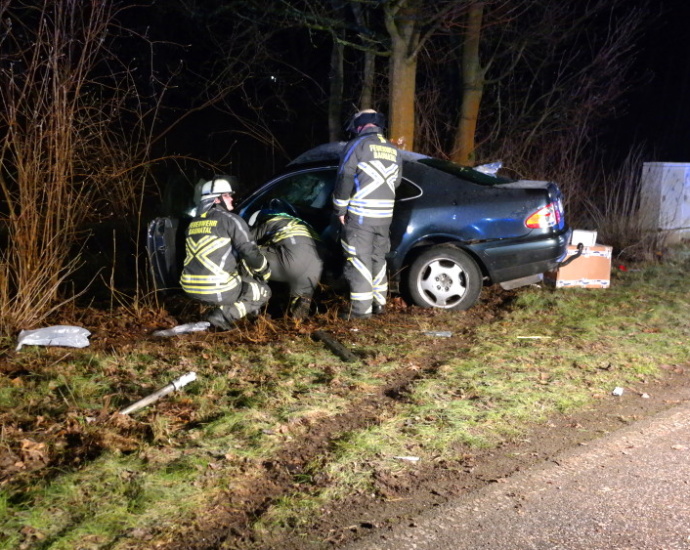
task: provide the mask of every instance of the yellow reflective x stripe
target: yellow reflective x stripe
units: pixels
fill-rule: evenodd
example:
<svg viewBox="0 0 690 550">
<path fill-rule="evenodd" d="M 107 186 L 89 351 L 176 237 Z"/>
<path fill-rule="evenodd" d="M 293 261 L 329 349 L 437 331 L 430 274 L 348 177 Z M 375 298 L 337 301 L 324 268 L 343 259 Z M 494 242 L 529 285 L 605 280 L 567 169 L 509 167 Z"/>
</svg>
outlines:
<svg viewBox="0 0 690 550">
<path fill-rule="evenodd" d="M 356 248 L 353 246 L 348 244 L 345 240 L 341 240 L 341 244 L 346 256 L 356 256 Z"/>
<path fill-rule="evenodd" d="M 351 257 L 346 260 L 352 263 L 352 264 L 367 282 L 372 283 L 372 277 L 371 273 L 368 268 L 364 265 L 360 259 L 356 257 Z"/>
<path fill-rule="evenodd" d="M 362 188 L 355 194 L 354 198 L 361 199 L 367 196 L 386 183 L 391 190 L 394 190 L 399 168 L 397 164 L 392 164 L 386 168 L 380 161 L 373 161 L 371 162 L 362 162 L 357 167 L 367 174 L 373 180 L 369 184 Z"/>
<path fill-rule="evenodd" d="M 186 239 L 186 256 L 184 264 L 186 265 L 194 259 L 195 259 L 211 272 L 217 275 L 222 275 L 226 271 L 220 266 L 209 259 L 209 255 L 218 250 L 228 246 L 232 240 L 226 237 L 216 237 L 209 235 L 203 237 L 197 241 L 190 239 Z"/>
<path fill-rule="evenodd" d="M 387 288 L 387 283 L 383 283 L 384 278 L 386 274 L 386 265 L 385 262 L 382 268 L 381 268 L 377 274 L 375 274 L 373 278 L 373 282 L 374 286 L 380 286 L 378 287 L 386 286 Z"/>
</svg>

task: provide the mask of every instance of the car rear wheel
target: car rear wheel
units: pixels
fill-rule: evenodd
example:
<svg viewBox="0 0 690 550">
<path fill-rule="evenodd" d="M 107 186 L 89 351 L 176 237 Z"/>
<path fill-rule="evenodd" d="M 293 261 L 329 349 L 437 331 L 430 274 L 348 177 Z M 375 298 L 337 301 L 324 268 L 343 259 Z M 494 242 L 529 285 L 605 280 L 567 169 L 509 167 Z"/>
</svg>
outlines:
<svg viewBox="0 0 690 550">
<path fill-rule="evenodd" d="M 431 248 L 423 253 L 411 264 L 408 275 L 407 284 L 411 299 L 417 305 L 424 307 L 432 307 L 455 310 L 465 310 L 473 306 L 479 298 L 483 282 L 481 272 L 475 261 L 466 253 L 452 246 L 442 245 Z"/>
</svg>

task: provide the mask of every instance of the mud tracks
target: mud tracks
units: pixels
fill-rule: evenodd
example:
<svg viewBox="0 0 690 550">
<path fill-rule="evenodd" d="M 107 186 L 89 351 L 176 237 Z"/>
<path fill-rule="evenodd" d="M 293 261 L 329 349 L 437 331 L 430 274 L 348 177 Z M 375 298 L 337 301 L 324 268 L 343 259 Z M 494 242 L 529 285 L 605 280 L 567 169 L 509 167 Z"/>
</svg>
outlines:
<svg viewBox="0 0 690 550">
<path fill-rule="evenodd" d="M 412 366 L 402 357 L 401 366 L 386 375 L 384 384 L 375 392 L 354 399 L 346 412 L 334 416 L 305 420 L 296 432 L 300 434 L 284 444 L 272 460 L 263 462 L 248 480 L 240 482 L 244 489 L 230 493 L 204 513 L 192 532 L 184 533 L 184 544 L 173 543 L 167 546 L 167 550 L 185 550 L 273 548 L 284 550 L 304 548 L 303 533 L 292 540 L 268 541 L 264 539 L 258 540 L 253 525 L 280 499 L 298 495 L 316 495 L 328 488 L 330 480 L 324 470 L 338 441 L 352 433 L 377 424 L 395 414 L 397 408 L 407 400 L 411 387 L 418 379 L 433 376 L 446 362 L 471 345 L 477 325 L 499 320 L 507 311 L 508 295 L 502 293 L 463 318 L 463 322 L 454 327 L 454 337 L 434 346 L 425 363 Z M 379 525 L 386 516 L 399 514 L 394 505 L 383 516 L 380 511 L 387 503 L 411 498 L 423 491 L 423 506 L 442 502 L 459 491 L 457 479 L 453 488 L 447 480 L 444 489 L 428 489 L 425 480 L 455 476 L 458 470 L 465 470 L 462 455 L 456 464 L 432 463 L 410 472 L 395 475 L 381 471 L 372 472 L 372 479 L 376 496 L 355 494 L 346 502 L 338 503 L 339 510 L 323 510 L 317 518 L 312 518 L 313 527 L 310 545 L 316 548 L 314 538 L 326 546 L 347 539 L 361 529 L 367 530 Z M 335 354 L 342 347 L 339 343 L 346 333 L 336 330 L 332 337 Z M 388 324 L 405 319 L 387 318 Z M 323 333 L 316 340 L 325 341 Z M 372 358 L 359 356 L 364 362 Z M 348 354 L 342 361 L 351 361 Z M 438 314 L 430 310 L 429 317 Z"/>
</svg>

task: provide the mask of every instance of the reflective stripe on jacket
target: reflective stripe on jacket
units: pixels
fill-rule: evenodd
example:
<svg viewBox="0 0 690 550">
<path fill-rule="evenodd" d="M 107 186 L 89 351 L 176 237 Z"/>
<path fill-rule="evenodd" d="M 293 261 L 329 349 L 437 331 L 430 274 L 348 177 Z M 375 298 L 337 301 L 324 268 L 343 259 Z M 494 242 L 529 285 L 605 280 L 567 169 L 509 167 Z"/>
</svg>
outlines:
<svg viewBox="0 0 690 550">
<path fill-rule="evenodd" d="M 400 183 L 402 162 L 399 150 L 385 139 L 378 128 L 366 129 L 357 137 L 348 143 L 342 155 L 336 183 L 333 194 L 333 206 L 337 216 L 347 214 L 361 224 L 380 225 L 390 223 L 393 214 L 395 191 Z"/>
<path fill-rule="evenodd" d="M 193 219 L 188 229 L 185 244 L 186 253 L 180 283 L 183 289 L 191 294 L 214 294 L 231 290 L 242 283 L 238 270 L 238 260 L 242 260 L 252 273 L 266 268 L 267 261 L 251 237 L 247 224 L 241 217 L 217 205 Z"/>
<path fill-rule="evenodd" d="M 260 222 L 257 227 L 252 228 L 252 232 L 259 246 L 271 246 L 287 239 L 307 239 L 310 241 L 316 241 L 320 240 L 319 236 L 308 224 L 301 220 L 287 214 L 275 214 Z"/>
</svg>

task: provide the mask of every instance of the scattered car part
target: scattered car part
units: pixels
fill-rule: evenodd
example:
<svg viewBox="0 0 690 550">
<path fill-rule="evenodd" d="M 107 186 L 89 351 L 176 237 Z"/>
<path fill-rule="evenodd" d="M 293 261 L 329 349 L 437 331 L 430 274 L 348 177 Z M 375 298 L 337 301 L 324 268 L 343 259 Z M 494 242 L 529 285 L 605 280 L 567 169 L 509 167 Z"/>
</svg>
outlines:
<svg viewBox="0 0 690 550">
<path fill-rule="evenodd" d="M 212 324 L 208 321 L 199 321 L 201 322 L 188 323 L 176 326 L 170 329 L 165 329 L 154 331 L 151 336 L 160 337 L 169 337 L 177 335 L 208 330 Z"/>
<path fill-rule="evenodd" d="M 434 337 L 450 338 L 451 337 L 453 333 L 450 331 L 435 331 L 431 330 L 429 331 L 424 331 L 423 334 Z"/>
<path fill-rule="evenodd" d="M 162 397 L 180 389 L 192 381 L 196 380 L 196 372 L 190 372 L 175 380 L 166 386 L 119 411 L 119 414 L 126 415 L 130 414 L 153 403 Z"/>
<path fill-rule="evenodd" d="M 513 289 L 525 286 L 537 284 L 543 282 L 543 274 L 540 273 L 508 281 L 501 282 L 500 285 L 504 290 L 513 290 Z"/>
<path fill-rule="evenodd" d="M 322 330 L 317 330 L 312 333 L 312 338 L 316 341 L 321 341 L 337 356 L 346 362 L 354 362 L 358 361 L 357 357 L 350 351 L 346 348 L 331 335 L 327 332 Z"/>
</svg>

